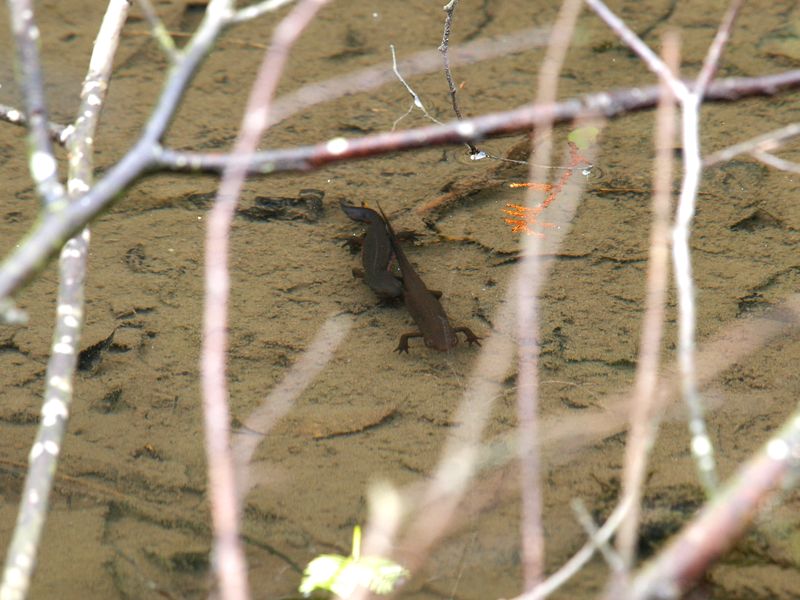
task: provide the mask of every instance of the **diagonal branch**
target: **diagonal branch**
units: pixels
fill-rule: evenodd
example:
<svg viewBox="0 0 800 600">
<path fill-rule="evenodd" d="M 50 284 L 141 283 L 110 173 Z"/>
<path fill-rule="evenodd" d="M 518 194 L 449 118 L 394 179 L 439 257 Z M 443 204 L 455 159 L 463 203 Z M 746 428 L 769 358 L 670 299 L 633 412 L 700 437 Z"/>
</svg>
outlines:
<svg viewBox="0 0 800 600">
<path fill-rule="evenodd" d="M 630 598 L 636 600 L 650 598 L 674 598 L 689 590 L 709 567 L 740 538 L 755 517 L 767 504 L 768 499 L 781 490 L 782 485 L 794 479 L 800 454 L 800 411 L 795 411 L 777 434 L 768 441 L 756 455 L 747 462 L 709 504 L 643 569 L 633 582 Z"/>
</svg>

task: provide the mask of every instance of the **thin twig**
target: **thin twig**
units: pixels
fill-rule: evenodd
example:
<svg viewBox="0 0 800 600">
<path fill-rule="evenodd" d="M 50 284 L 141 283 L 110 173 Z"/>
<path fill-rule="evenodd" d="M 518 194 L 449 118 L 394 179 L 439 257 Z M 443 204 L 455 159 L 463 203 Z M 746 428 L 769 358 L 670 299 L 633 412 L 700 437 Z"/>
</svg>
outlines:
<svg viewBox="0 0 800 600">
<path fill-rule="evenodd" d="M 756 515 L 768 506 L 770 497 L 782 490 L 784 486 L 796 487 L 797 483 L 796 472 L 799 465 L 800 449 L 800 411 L 795 411 L 784 424 L 779 432 L 768 441 L 757 454 L 743 465 L 711 502 L 706 505 L 690 524 L 683 528 L 653 560 L 647 564 L 633 582 L 630 598 L 636 600 L 651 598 L 677 598 L 692 587 L 707 569 L 742 536 Z"/>
<path fill-rule="evenodd" d="M 743 3 L 743 0 L 732 0 L 710 46 L 705 57 L 701 70 L 693 87 L 692 92 L 702 98 L 704 93 L 717 70 L 718 64 L 725 46 L 730 38 L 733 26 Z"/>
<path fill-rule="evenodd" d="M 152 38 L 153 36 L 170 61 L 173 65 L 179 59 L 180 54 L 176 47 L 174 40 L 172 36 L 158 15 L 150 0 L 137 0 L 150 25 Z"/>
<path fill-rule="evenodd" d="M 48 508 L 50 495 L 66 428 L 73 395 L 73 381 L 84 318 L 84 286 L 88 253 L 89 231 L 86 227 L 81 233 L 68 241 L 62 250 L 59 263 L 59 285 L 53 342 L 46 372 L 41 422 L 29 458 L 29 468 L 22 496 L 17 523 L 7 552 L 0 595 L 5 600 L 26 597 L 37 559 L 38 548 Z M 68 187 L 71 202 L 91 186 L 93 167 L 93 139 L 104 103 L 121 29 L 127 18 L 130 3 L 126 0 L 111 0 L 95 41 L 88 71 L 81 90 L 81 101 L 73 135 L 69 139 L 69 164 Z M 58 211 L 57 206 L 50 205 L 50 211 Z"/>
<path fill-rule="evenodd" d="M 296 398 L 307 388 L 330 361 L 352 326 L 353 320 L 350 315 L 342 314 L 329 317 L 319 329 L 302 354 L 283 376 L 281 380 L 269 393 L 258 408 L 254 409 L 243 421 L 241 429 L 237 431 L 231 445 L 236 468 L 236 476 L 240 499 L 245 498 L 256 482 L 251 475 L 250 464 L 255 451 L 275 424 L 291 409 Z"/>
<path fill-rule="evenodd" d="M 672 236 L 673 261 L 678 297 L 679 324 L 678 359 L 681 368 L 683 395 L 689 409 L 690 448 L 695 459 L 700 479 L 710 497 L 717 487 L 717 477 L 713 445 L 706 427 L 703 403 L 698 390 L 695 358 L 696 312 L 695 295 L 689 241 L 702 169 L 699 132 L 700 118 L 700 108 L 705 90 L 727 41 L 741 5 L 741 0 L 733 0 L 707 53 L 701 73 L 691 91 L 685 98 L 680 98 L 682 109 L 682 137 L 684 173 Z"/>
<path fill-rule="evenodd" d="M 344 96 L 373 89 L 394 81 L 393 73 L 384 63 L 346 75 L 308 84 L 299 89 L 277 99 L 270 121 L 271 126 L 303 110 L 322 102 L 329 102 Z M 453 65 L 466 65 L 519 52 L 528 49 L 545 45 L 549 29 L 541 27 L 535 27 L 505 33 L 476 40 L 457 47 L 452 60 Z M 440 56 L 436 51 L 425 50 L 411 55 L 397 63 L 397 69 L 408 77 L 435 72 L 441 68 Z"/>
<path fill-rule="evenodd" d="M 25 112 L 28 118 L 28 164 L 31 176 L 46 209 L 63 206 L 65 191 L 59 180 L 57 165 L 51 142 L 51 136 L 43 86 L 43 80 L 38 48 L 40 32 L 34 20 L 33 3 L 29 0 L 8 0 L 13 35 L 16 45 L 16 56 L 25 106 Z"/>
<path fill-rule="evenodd" d="M 18 109 L 8 105 L 0 104 L 0 120 L 13 124 L 26 127 L 28 126 L 28 120 L 24 113 Z M 71 130 L 64 125 L 48 122 L 47 125 L 51 141 L 63 145 Z"/>
<path fill-rule="evenodd" d="M 262 15 L 276 10 L 294 1 L 295 0 L 262 0 L 262 1 L 238 10 L 231 19 L 231 23 L 239 23 L 252 20 Z"/>
<path fill-rule="evenodd" d="M 708 155 L 703 162 L 703 166 L 706 167 L 730 160 L 738 155 L 746 153 L 751 153 L 755 151 L 768 151 L 776 149 L 784 142 L 795 137 L 800 136 L 800 123 L 793 123 L 786 126 L 733 145 Z"/>
<path fill-rule="evenodd" d="M 590 539 L 596 542 L 597 549 L 606 561 L 613 573 L 619 572 L 624 568 L 622 559 L 606 540 L 598 540 L 599 530 L 591 515 L 583 502 L 579 499 L 574 499 L 571 503 L 572 508 L 579 522 Z"/>
<path fill-rule="evenodd" d="M 451 0 L 443 8 L 446 14 L 444 27 L 442 41 L 438 49 L 442 56 L 444 71 L 453 108 L 454 114 L 458 120 L 464 120 L 457 99 L 457 92 L 452 75 L 449 57 L 449 40 L 452 27 L 453 15 L 460 0 Z M 471 156 L 480 154 L 478 148 L 469 141 L 467 147 Z"/>
<path fill-rule="evenodd" d="M 607 544 L 611 537 L 619 526 L 629 509 L 630 504 L 619 504 L 610 515 L 606 521 L 575 555 L 545 580 L 531 590 L 513 599 L 514 600 L 542 600 L 564 585 L 567 581 L 581 570 L 590 560 L 600 545 Z"/>
<path fill-rule="evenodd" d="M 635 562 L 641 500 L 648 454 L 655 438 L 660 411 L 659 401 L 664 399 L 657 394 L 660 356 L 668 275 L 669 239 L 673 147 L 675 139 L 675 100 L 668 85 L 662 80 L 663 93 L 656 116 L 655 163 L 653 182 L 654 191 L 652 203 L 653 212 L 646 288 L 646 303 L 633 393 L 631 399 L 631 424 L 626 446 L 624 474 L 622 480 L 622 502 L 631 506 L 617 536 L 617 547 L 624 566 L 622 575 L 624 579 Z M 664 37 L 664 61 L 670 69 L 677 70 L 679 63 L 679 49 L 677 36 L 673 34 Z M 618 585 L 625 586 L 624 580 Z"/>
<path fill-rule="evenodd" d="M 682 101 L 688 95 L 689 91 L 688 85 L 676 77 L 659 57 L 620 19 L 600 0 L 584 0 L 605 23 L 642 59 L 646 66 L 669 85 L 674 96 Z"/>
<path fill-rule="evenodd" d="M 413 99 L 412 105 L 406 113 L 395 121 L 390 131 L 395 131 L 397 125 L 402 119 L 413 111 L 414 107 L 419 108 L 428 119 L 435 123 L 442 125 L 443 123 L 431 115 L 426 109 L 418 95 L 403 77 L 398 68 L 395 48 L 393 44 L 389 45 L 392 57 L 392 69 L 395 75 L 405 87 Z"/>
<path fill-rule="evenodd" d="M 518 377 L 517 382 L 517 404 L 522 512 L 521 528 L 522 564 L 525 591 L 531 589 L 541 581 L 544 570 L 544 535 L 542 521 L 541 475 L 538 424 L 538 295 L 543 283 L 539 236 L 523 236 L 517 284 Z M 536 105 L 553 106 L 557 97 L 558 80 L 581 7 L 581 0 L 565 0 L 559 12 L 538 77 Z M 530 181 L 545 181 L 550 163 L 553 115 L 546 115 L 532 133 L 531 147 L 537 148 L 537 160 L 530 165 Z M 540 204 L 544 197 L 534 188 L 529 188 L 526 198 L 527 207 L 532 208 Z"/>
<path fill-rule="evenodd" d="M 222 597 L 228 600 L 243 600 L 249 597 L 246 561 L 239 536 L 240 506 L 236 483 L 235 467 L 230 447 L 230 415 L 227 400 L 226 365 L 229 282 L 228 261 L 230 228 L 239 195 L 246 175 L 246 165 L 267 126 L 272 100 L 292 45 L 327 0 L 302 0 L 275 28 L 271 45 L 264 57 L 251 91 L 232 155 L 235 159 L 223 173 L 216 200 L 209 216 L 205 256 L 205 300 L 201 365 L 206 455 L 209 477 L 209 491 L 214 534 L 213 549 L 215 570 Z"/>
<path fill-rule="evenodd" d="M 754 150 L 750 154 L 759 161 L 767 165 L 786 172 L 800 173 L 800 164 L 780 158 L 770 153 L 764 151 Z"/>
</svg>

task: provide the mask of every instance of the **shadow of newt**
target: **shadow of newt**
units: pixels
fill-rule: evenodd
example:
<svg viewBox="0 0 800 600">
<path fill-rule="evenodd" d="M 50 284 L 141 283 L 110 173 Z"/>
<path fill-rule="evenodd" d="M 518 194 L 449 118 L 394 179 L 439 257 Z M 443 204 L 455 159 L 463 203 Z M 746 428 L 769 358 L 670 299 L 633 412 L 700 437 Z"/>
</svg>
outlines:
<svg viewBox="0 0 800 600">
<path fill-rule="evenodd" d="M 441 351 L 448 351 L 458 344 L 458 332 L 464 333 L 468 343 L 480 345 L 479 338 L 467 327 L 452 327 L 446 314 L 438 298 L 441 294 L 430 291 L 411 265 L 398 241 L 397 237 L 382 208 L 378 205 L 392 247 L 402 274 L 402 293 L 405 304 L 420 331 L 402 334 L 396 352 L 408 352 L 408 339 L 416 337 L 422 337 L 426 346 Z"/>
</svg>

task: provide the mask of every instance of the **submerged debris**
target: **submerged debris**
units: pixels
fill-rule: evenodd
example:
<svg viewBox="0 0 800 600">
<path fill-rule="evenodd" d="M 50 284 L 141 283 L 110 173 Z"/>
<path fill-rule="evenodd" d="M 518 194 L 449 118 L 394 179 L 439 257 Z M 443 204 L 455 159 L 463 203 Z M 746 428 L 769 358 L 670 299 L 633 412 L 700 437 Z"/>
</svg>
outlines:
<svg viewBox="0 0 800 600">
<path fill-rule="evenodd" d="M 253 221 L 288 220 L 303 220 L 309 222 L 316 222 L 323 213 L 323 203 L 324 191 L 310 188 L 300 190 L 297 198 L 262 196 L 255 197 L 254 206 L 248 208 L 237 210 L 237 215 L 241 216 L 248 220 Z"/>
</svg>

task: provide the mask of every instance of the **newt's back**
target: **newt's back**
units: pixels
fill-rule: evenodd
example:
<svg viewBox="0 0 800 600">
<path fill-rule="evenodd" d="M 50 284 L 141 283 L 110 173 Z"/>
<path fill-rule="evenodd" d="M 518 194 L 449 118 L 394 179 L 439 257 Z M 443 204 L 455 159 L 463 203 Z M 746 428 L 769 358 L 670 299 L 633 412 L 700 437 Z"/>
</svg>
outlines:
<svg viewBox="0 0 800 600">
<path fill-rule="evenodd" d="M 442 306 L 436 297 L 426 286 L 411 264 L 399 243 L 390 222 L 380 206 L 379 206 L 395 255 L 403 277 L 403 299 L 409 311 L 418 327 L 426 345 L 441 351 L 445 351 L 453 348 L 459 343 L 456 333 L 451 327 L 447 316 Z M 398 349 L 407 351 L 407 340 L 401 339 L 401 343 Z"/>
</svg>

